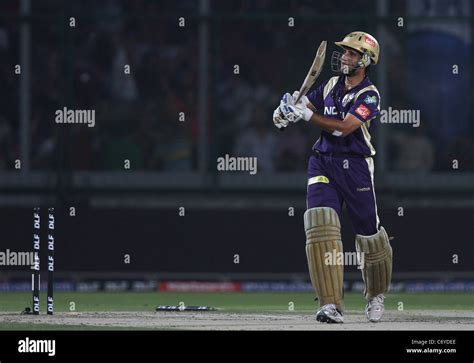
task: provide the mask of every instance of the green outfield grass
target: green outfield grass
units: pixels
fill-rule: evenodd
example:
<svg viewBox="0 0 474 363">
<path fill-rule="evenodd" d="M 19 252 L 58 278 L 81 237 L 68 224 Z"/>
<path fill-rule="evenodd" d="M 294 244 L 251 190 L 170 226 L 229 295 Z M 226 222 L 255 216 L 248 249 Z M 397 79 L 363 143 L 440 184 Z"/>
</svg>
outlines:
<svg viewBox="0 0 474 363">
<path fill-rule="evenodd" d="M 299 312 L 313 311 L 316 306 L 313 295 L 309 293 L 117 293 L 55 293 L 55 312 L 61 312 L 130 311 L 153 311 L 157 305 L 178 305 L 181 301 L 186 305 L 208 305 L 229 312 L 261 313 L 266 312 L 287 312 L 290 306 L 294 306 L 294 311 Z M 386 299 L 386 309 L 395 310 L 402 306 L 398 303 L 403 303 L 403 310 L 474 310 L 474 294 L 462 293 L 453 294 L 441 293 L 436 293 L 404 294 L 389 294 Z M 31 293 L 0 293 L 0 312 L 20 312 L 26 307 L 31 305 Z M 364 309 L 365 301 L 360 293 L 346 293 L 345 298 L 345 306 L 347 311 Z M 46 297 L 43 293 L 41 297 L 41 310 L 45 311 Z"/>
<path fill-rule="evenodd" d="M 181 301 L 186 305 L 205 305 L 217 308 L 220 312 L 245 313 L 288 313 L 292 307 L 294 313 L 314 313 L 316 306 L 313 294 L 307 293 L 119 293 L 75 293 L 55 293 L 55 312 L 77 312 L 154 312 L 157 305 L 178 305 Z M 387 310 L 398 310 L 402 302 L 404 311 L 417 310 L 474 310 L 474 294 L 442 294 L 436 293 L 404 294 L 388 294 L 385 305 Z M 109 326 L 73 325 L 50 324 L 41 322 L 37 323 L 13 322 L 2 319 L 1 313 L 19 314 L 26 307 L 31 307 L 32 295 L 28 293 L 0 293 L 0 330 L 134 330 L 139 328 L 128 328 Z M 345 311 L 364 311 L 365 301 L 360 293 L 349 293 L 345 295 Z M 41 312 L 45 313 L 46 294 L 41 294 Z"/>
<path fill-rule="evenodd" d="M 113 330 L 124 331 L 137 330 L 139 329 L 135 329 L 126 327 L 107 327 L 103 326 L 83 325 L 63 325 L 57 324 L 53 325 L 49 324 L 42 324 L 20 323 L 2 323 L 0 320 L 0 331 L 21 331 L 25 330 L 30 331 L 43 331 L 47 330 L 52 331 L 75 331 L 79 330 L 82 331 L 101 330 L 108 331 Z M 139 330 L 151 330 L 153 329 L 140 328 Z"/>
</svg>

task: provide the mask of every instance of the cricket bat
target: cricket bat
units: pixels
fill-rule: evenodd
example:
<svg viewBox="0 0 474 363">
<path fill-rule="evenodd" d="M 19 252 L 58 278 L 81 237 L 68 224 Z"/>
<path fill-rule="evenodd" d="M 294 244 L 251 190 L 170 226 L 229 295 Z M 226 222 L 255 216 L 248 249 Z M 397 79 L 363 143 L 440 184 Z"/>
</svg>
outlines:
<svg viewBox="0 0 474 363">
<path fill-rule="evenodd" d="M 296 105 L 301 98 L 301 97 L 305 96 L 310 89 L 314 84 L 321 72 L 324 64 L 326 52 L 327 41 L 322 41 L 319 46 L 312 64 L 300 89 L 299 94 L 295 102 Z M 280 128 L 281 132 L 285 130 L 285 128 Z"/>
<path fill-rule="evenodd" d="M 300 99 L 308 92 L 313 85 L 320 74 L 322 70 L 324 64 L 326 52 L 327 41 L 322 41 L 317 51 L 316 55 L 304 81 L 300 88 L 298 97 L 295 102 L 296 105 Z"/>
</svg>

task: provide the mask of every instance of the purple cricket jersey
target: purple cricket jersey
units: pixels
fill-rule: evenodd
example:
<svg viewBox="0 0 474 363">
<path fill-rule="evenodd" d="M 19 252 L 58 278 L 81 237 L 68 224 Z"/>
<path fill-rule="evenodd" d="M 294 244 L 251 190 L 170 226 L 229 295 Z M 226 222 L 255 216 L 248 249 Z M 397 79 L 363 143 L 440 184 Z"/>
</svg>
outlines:
<svg viewBox="0 0 474 363">
<path fill-rule="evenodd" d="M 324 153 L 329 153 L 337 155 L 371 156 L 375 155 L 375 150 L 371 142 L 371 132 L 374 126 L 371 121 L 380 114 L 380 96 L 378 91 L 367 76 L 363 79 L 361 83 L 349 91 L 345 91 L 344 87 L 345 76 L 337 76 L 331 78 L 325 82 L 315 90 L 309 93 L 308 98 L 318 111 L 323 110 L 324 116 L 342 121 L 348 113 L 352 114 L 362 122 L 362 126 L 346 137 L 336 137 L 322 129 L 320 137 L 314 145 L 312 149 Z"/>
</svg>

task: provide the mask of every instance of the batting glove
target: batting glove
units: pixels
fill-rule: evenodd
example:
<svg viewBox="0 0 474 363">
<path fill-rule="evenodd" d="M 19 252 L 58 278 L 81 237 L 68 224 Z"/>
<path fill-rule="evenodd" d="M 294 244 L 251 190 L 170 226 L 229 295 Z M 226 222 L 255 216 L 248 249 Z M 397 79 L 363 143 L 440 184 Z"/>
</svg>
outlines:
<svg viewBox="0 0 474 363">
<path fill-rule="evenodd" d="M 297 105 L 304 105 L 306 107 L 310 102 L 307 96 L 302 96 L 300 100 L 298 101 Z M 298 98 L 299 94 L 299 91 L 294 91 L 292 95 L 294 102 Z"/>
<path fill-rule="evenodd" d="M 284 128 L 288 126 L 289 122 L 280 111 L 280 106 L 278 106 L 275 110 L 273 114 L 273 122 L 275 126 L 279 129 Z"/>
<path fill-rule="evenodd" d="M 280 110 L 284 116 L 284 118 L 290 122 L 295 123 L 300 120 L 301 116 L 294 112 L 294 101 L 293 96 L 288 93 L 285 93 L 281 100 L 280 105 Z"/>
<path fill-rule="evenodd" d="M 284 115 L 286 119 L 291 122 L 296 122 L 300 120 L 300 119 L 304 119 L 305 121 L 309 121 L 313 115 L 313 111 L 311 110 L 307 107 L 302 104 L 298 103 L 298 105 L 286 105 L 285 107 L 288 111 L 288 113 Z"/>
</svg>

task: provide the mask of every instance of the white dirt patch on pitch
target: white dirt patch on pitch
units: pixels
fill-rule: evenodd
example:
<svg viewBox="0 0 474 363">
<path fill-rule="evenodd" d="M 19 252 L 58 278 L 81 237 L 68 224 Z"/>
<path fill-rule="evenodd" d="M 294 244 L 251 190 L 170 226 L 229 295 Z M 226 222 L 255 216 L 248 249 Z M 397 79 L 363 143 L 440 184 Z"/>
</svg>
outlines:
<svg viewBox="0 0 474 363">
<path fill-rule="evenodd" d="M 474 311 L 444 311 L 389 311 L 385 313 L 384 321 L 377 323 L 368 323 L 363 312 L 346 312 L 344 324 L 321 324 L 315 320 L 314 314 L 308 313 L 232 313 L 220 311 L 214 312 L 90 312 L 57 313 L 53 316 L 41 315 L 37 316 L 6 313 L 0 313 L 0 323 L 20 323 L 58 325 L 65 325 L 89 327 L 93 329 L 98 326 L 111 329 L 118 328 L 170 330 L 474 330 Z"/>
</svg>

